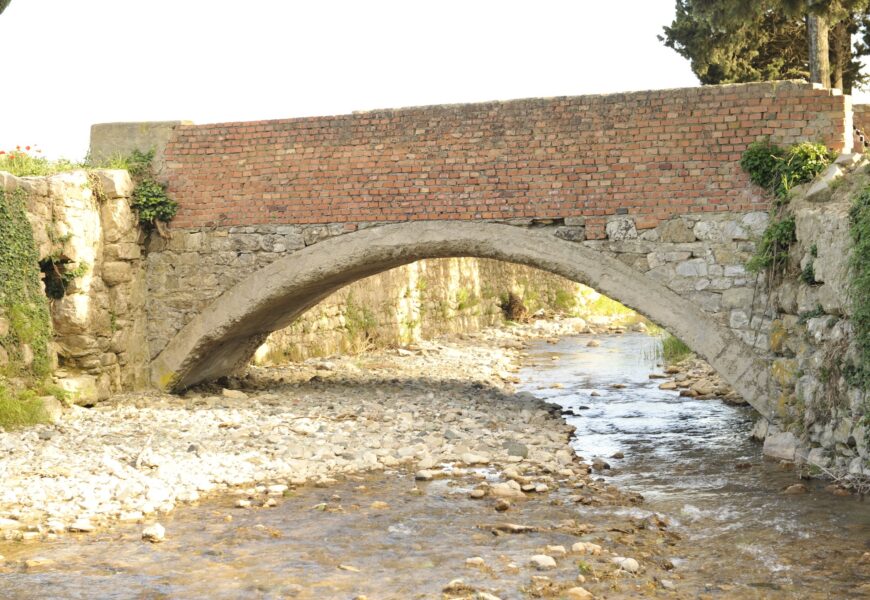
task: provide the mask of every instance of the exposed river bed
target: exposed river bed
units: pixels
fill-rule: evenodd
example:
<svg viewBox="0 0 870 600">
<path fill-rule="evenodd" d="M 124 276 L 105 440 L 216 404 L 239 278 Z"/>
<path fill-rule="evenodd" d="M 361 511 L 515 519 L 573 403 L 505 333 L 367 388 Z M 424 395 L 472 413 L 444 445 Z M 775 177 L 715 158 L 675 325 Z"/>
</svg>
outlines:
<svg viewBox="0 0 870 600">
<path fill-rule="evenodd" d="M 516 599 L 532 597 L 579 598 L 568 591 L 581 585 L 597 598 L 870 598 L 870 565 L 862 557 L 870 548 L 870 504 L 824 492 L 823 482 L 809 482 L 807 494 L 785 496 L 783 489 L 797 481 L 795 473 L 760 457 L 760 446 L 748 440 L 750 410 L 713 400 L 697 400 L 660 389 L 649 373 L 656 370 L 656 339 L 640 334 L 601 337 L 600 347 L 586 347 L 589 336 L 571 336 L 553 344 L 534 341 L 519 375 L 519 388 L 559 405 L 567 422 L 577 429 L 571 445 L 587 462 L 598 456 L 611 466 L 584 481 L 562 473 L 533 468 L 517 479 L 549 489 L 510 500 L 506 511 L 495 511 L 498 500 L 490 493 L 477 500 L 470 492 L 505 479 L 495 464 L 464 465 L 438 460 L 431 468 L 437 475 L 430 481 L 415 481 L 414 472 L 398 466 L 373 474 L 349 474 L 332 483 L 291 487 L 264 506 L 237 507 L 247 493 L 223 494 L 159 517 L 167 532 L 166 541 L 154 545 L 141 541 L 142 524 L 119 524 L 105 531 L 41 541 L 0 543 L 7 566 L 0 568 L 0 598 L 7 599 L 88 598 L 210 598 L 393 599 L 440 598 Z M 553 556 L 553 568 L 530 567 L 531 556 Z M 633 557 L 640 569 L 618 569 L 613 557 Z M 603 553 L 571 550 L 579 541 L 601 545 Z M 389 397 L 396 382 L 383 381 L 378 389 Z M 483 393 L 477 383 L 458 390 L 467 395 Z M 462 433 L 455 421 L 437 430 Z M 507 524 L 520 525 L 521 533 L 504 533 Z M 438 397 L 438 382 L 428 384 Z M 629 492 L 618 494 L 609 483 Z"/>
</svg>

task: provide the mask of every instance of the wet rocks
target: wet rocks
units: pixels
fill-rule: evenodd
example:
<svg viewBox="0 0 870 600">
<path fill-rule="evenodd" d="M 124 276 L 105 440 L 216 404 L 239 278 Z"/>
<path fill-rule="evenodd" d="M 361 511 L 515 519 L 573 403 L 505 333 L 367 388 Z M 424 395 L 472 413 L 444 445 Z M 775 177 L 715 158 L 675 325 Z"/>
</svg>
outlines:
<svg viewBox="0 0 870 600">
<path fill-rule="evenodd" d="M 584 588 L 579 586 L 565 590 L 565 597 L 571 600 L 590 600 L 594 598 L 593 594 Z"/>
<path fill-rule="evenodd" d="M 550 556 L 542 554 L 537 555 L 533 555 L 530 559 L 528 563 L 536 569 L 541 571 L 555 569 L 557 564 L 554 558 Z"/>
<path fill-rule="evenodd" d="M 636 573 L 640 571 L 640 566 L 637 560 L 632 558 L 622 557 L 614 557 L 611 561 L 615 564 L 622 570 L 631 573 Z"/>
<path fill-rule="evenodd" d="M 144 528 L 141 535 L 143 540 L 153 543 L 158 543 L 164 541 L 165 537 L 165 529 L 160 523 L 154 523 Z"/>
</svg>

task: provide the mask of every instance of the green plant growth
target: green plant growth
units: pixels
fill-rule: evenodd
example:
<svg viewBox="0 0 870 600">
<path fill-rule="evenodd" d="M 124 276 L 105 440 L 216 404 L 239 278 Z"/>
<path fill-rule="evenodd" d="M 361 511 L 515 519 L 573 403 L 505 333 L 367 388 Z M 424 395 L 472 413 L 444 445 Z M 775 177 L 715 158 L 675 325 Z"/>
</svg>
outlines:
<svg viewBox="0 0 870 600">
<path fill-rule="evenodd" d="M 47 415 L 41 400 L 31 392 L 15 395 L 0 382 L 0 427 L 7 430 L 47 422 Z"/>
<path fill-rule="evenodd" d="M 135 184 L 131 206 L 137 211 L 140 225 L 148 231 L 156 229 L 159 235 L 165 238 L 169 237 L 166 225 L 176 215 L 179 205 L 167 195 L 166 186 L 156 180 L 153 171 L 152 164 L 154 157 L 154 149 L 146 152 L 135 151 L 125 158 L 117 157 L 111 160 L 116 167 L 123 167 L 128 170 Z"/>
<path fill-rule="evenodd" d="M 344 326 L 347 332 L 347 336 L 353 351 L 362 351 L 371 343 L 375 336 L 378 323 L 377 319 L 373 313 L 366 307 L 357 304 L 352 294 L 349 294 L 345 302 L 344 321 Z"/>
<path fill-rule="evenodd" d="M 32 152 L 29 146 L 22 149 L 18 146 L 15 150 L 5 151 L 0 151 L 0 171 L 6 171 L 17 177 L 36 176 L 48 176 L 63 172 L 68 172 L 84 168 L 84 163 L 64 159 L 52 160 L 38 155 L 39 150 Z"/>
<path fill-rule="evenodd" d="M 9 357 L 9 365 L 5 369 L 9 375 L 31 375 L 41 377 L 48 374 L 50 367 L 48 346 L 51 338 L 51 328 L 47 301 L 42 289 L 37 251 L 30 224 L 27 219 L 24 207 L 25 194 L 19 190 L 8 194 L 0 189 L 0 240 L 4 240 L 0 247 L 0 310 L 10 322 L 8 332 L 0 338 L 0 342 Z M 23 367 L 23 346 L 28 347 L 33 359 L 29 366 Z M 22 365 L 20 373 L 10 372 L 11 365 Z"/>
<path fill-rule="evenodd" d="M 787 261 L 790 245 L 796 241 L 795 222 L 793 215 L 778 219 L 772 219 L 762 235 L 754 254 L 746 265 L 747 270 L 754 273 L 765 270 L 775 273 L 784 271 Z"/>
<path fill-rule="evenodd" d="M 826 314 L 822 306 L 818 304 L 815 309 L 808 311 L 803 312 L 798 315 L 798 321 L 800 324 L 804 324 L 811 319 L 816 318 L 822 316 Z"/>
<path fill-rule="evenodd" d="M 662 357 L 666 364 L 674 364 L 679 362 L 692 354 L 692 350 L 680 339 L 668 333 L 666 333 L 662 340 Z"/>
<path fill-rule="evenodd" d="M 560 288 L 556 290 L 551 302 L 553 307 L 558 310 L 567 313 L 573 312 L 577 307 L 578 301 L 576 295 L 570 290 Z"/>
<path fill-rule="evenodd" d="M 808 261 L 804 268 L 802 269 L 800 277 L 801 281 L 808 285 L 815 285 L 818 283 L 815 278 L 814 268 L 813 261 Z"/>
<path fill-rule="evenodd" d="M 850 294 L 852 302 L 851 313 L 859 364 L 853 369 L 852 380 L 866 390 L 870 390 L 870 187 L 863 190 L 855 199 L 850 211 L 850 232 L 853 244 L 849 260 L 851 273 L 850 284 Z M 864 417 L 870 421 L 870 412 Z"/>
<path fill-rule="evenodd" d="M 464 311 L 478 305 L 480 301 L 476 294 L 464 287 L 457 290 L 456 295 L 455 311 Z"/>
<path fill-rule="evenodd" d="M 771 191 L 781 201 L 787 200 L 789 192 L 794 186 L 811 181 L 834 160 L 835 154 L 822 144 L 807 142 L 803 142 L 784 149 L 766 140 L 753 142 L 742 155 L 740 163 L 752 182 Z"/>
<path fill-rule="evenodd" d="M 52 334 L 48 303 L 41 284 L 37 249 L 24 207 L 25 194 L 20 190 L 9 193 L 0 190 L 0 289 L 0 316 L 3 320 L 3 327 L 0 333 L 0 426 L 5 428 L 19 426 L 39 421 L 43 418 L 38 397 L 26 387 L 42 387 L 51 369 L 49 346 Z M 13 379 L 17 380 L 14 387 L 9 381 Z"/>
<path fill-rule="evenodd" d="M 614 317 L 619 316 L 630 317 L 635 315 L 633 310 L 614 300 L 604 295 L 600 295 L 594 300 L 588 304 L 583 312 L 590 315 Z"/>
</svg>

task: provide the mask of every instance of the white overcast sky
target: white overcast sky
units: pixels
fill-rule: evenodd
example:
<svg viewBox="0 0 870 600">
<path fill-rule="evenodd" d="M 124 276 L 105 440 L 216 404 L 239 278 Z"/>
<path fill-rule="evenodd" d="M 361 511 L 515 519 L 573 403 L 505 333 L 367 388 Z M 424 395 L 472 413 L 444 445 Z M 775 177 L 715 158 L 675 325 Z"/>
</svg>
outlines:
<svg viewBox="0 0 870 600">
<path fill-rule="evenodd" d="M 0 45 L 5 60 L 0 93 L 0 149 L 37 144 L 47 155 L 80 158 L 86 153 L 91 123 L 185 119 L 200 123 L 336 114 L 366 109 L 693 86 L 698 84 L 687 62 L 655 38 L 673 18 L 675 0 L 525 0 L 350 1 L 322 0 L 14 0 L 0 18 Z"/>
</svg>

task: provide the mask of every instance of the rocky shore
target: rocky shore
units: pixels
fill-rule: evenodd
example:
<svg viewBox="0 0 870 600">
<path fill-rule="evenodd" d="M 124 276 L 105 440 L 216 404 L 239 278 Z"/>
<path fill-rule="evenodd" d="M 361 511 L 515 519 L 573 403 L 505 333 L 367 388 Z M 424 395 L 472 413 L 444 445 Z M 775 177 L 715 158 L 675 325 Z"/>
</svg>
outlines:
<svg viewBox="0 0 870 600">
<path fill-rule="evenodd" d="M 561 420 L 555 408 L 527 394 L 508 394 L 524 338 L 530 335 L 554 335 L 575 332 L 576 321 L 513 331 L 491 329 L 481 334 L 362 356 L 310 361 L 276 369 L 254 369 L 243 381 L 225 382 L 228 387 L 193 390 L 181 397 L 148 392 L 119 395 L 92 408 L 74 407 L 63 414 L 56 424 L 0 434 L 0 536 L 6 539 L 39 539 L 67 532 L 83 533 L 110 526 L 112 522 L 151 522 L 183 503 L 195 502 L 203 496 L 245 486 L 256 486 L 252 503 L 261 503 L 294 485 L 326 484 L 339 475 L 400 467 L 421 471 L 421 477 L 443 463 L 541 470 L 543 486 L 551 476 L 584 477 L 589 469 L 572 454 L 567 442 L 571 431 Z"/>
</svg>

